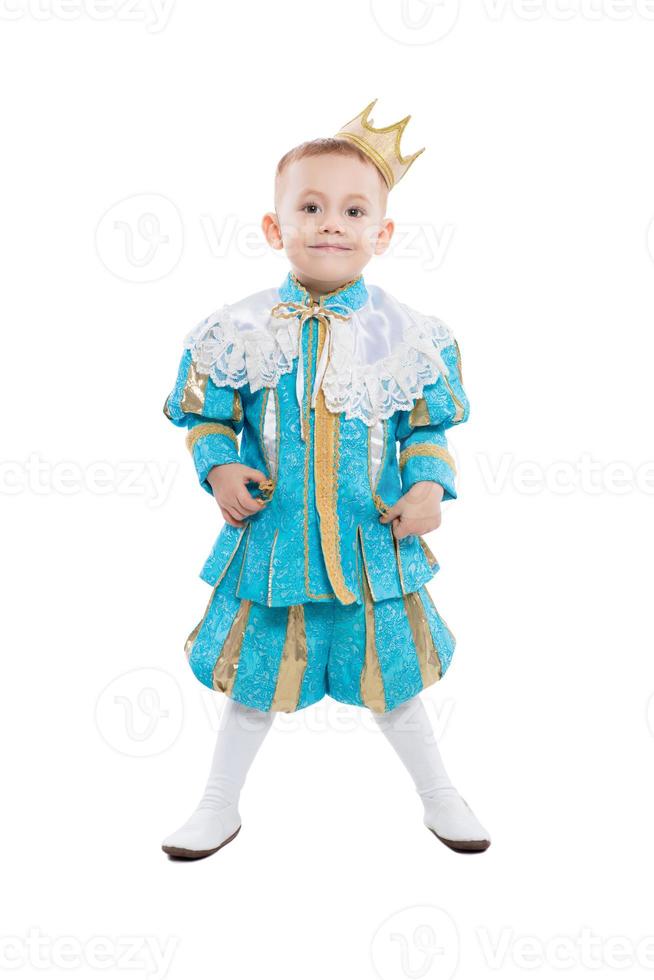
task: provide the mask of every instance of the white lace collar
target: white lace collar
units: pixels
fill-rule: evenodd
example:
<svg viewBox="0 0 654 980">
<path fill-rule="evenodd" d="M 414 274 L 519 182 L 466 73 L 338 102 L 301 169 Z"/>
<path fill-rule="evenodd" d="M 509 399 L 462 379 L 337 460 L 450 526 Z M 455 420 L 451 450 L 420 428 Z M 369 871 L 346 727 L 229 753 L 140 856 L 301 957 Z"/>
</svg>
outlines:
<svg viewBox="0 0 654 980">
<path fill-rule="evenodd" d="M 347 321 L 331 318 L 331 354 L 325 369 L 321 387 L 329 410 L 362 421 L 370 427 L 400 410 L 410 410 L 421 395 L 423 387 L 449 371 L 439 351 L 455 341 L 450 329 L 436 317 L 420 314 L 378 286 L 367 284 L 364 304 L 349 311 Z M 235 303 L 226 305 L 200 323 L 185 337 L 185 347 L 189 349 L 199 372 L 209 375 L 216 385 L 238 388 L 248 384 L 253 392 L 263 387 L 275 387 L 281 375 L 291 372 L 298 353 L 299 315 L 285 320 L 270 314 L 277 303 L 288 301 L 288 294 L 276 287 L 255 293 Z M 333 304 L 329 300 L 324 304 L 345 313 L 335 294 Z"/>
</svg>

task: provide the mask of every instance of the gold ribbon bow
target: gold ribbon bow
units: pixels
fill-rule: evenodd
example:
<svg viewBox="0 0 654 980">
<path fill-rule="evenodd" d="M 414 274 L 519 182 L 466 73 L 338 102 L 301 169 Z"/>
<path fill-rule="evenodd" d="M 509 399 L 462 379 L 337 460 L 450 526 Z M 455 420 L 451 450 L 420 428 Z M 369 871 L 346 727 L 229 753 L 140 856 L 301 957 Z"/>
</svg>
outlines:
<svg viewBox="0 0 654 980">
<path fill-rule="evenodd" d="M 300 415 L 300 432 L 302 440 L 306 442 L 303 407 L 304 385 L 304 372 L 302 350 L 302 329 L 305 323 L 313 317 L 323 322 L 327 332 L 325 341 L 316 371 L 316 375 L 311 398 L 311 407 L 315 408 L 316 396 L 321 384 L 329 360 L 331 356 L 332 342 L 331 318 L 343 321 L 349 320 L 349 307 L 341 305 L 341 308 L 347 310 L 347 314 L 343 314 L 332 308 L 322 305 L 315 301 L 311 304 L 290 301 L 277 303 L 271 310 L 271 316 L 286 319 L 290 319 L 299 316 L 300 320 L 298 331 L 298 364 L 296 380 L 296 394 Z"/>
</svg>

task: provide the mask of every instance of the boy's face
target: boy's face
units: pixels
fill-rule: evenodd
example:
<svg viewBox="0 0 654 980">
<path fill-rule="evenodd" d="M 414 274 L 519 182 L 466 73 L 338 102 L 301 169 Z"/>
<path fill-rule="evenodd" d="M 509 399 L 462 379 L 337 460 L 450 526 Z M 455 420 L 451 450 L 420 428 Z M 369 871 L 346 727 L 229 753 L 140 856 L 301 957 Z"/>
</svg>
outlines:
<svg viewBox="0 0 654 980">
<path fill-rule="evenodd" d="M 276 190 L 276 211 L 265 215 L 262 224 L 268 243 L 275 249 L 284 249 L 294 272 L 300 281 L 315 292 L 327 292 L 358 276 L 374 254 L 381 254 L 388 246 L 394 227 L 392 220 L 384 218 L 388 192 L 376 167 L 353 156 L 326 154 L 293 161 L 281 174 Z"/>
</svg>

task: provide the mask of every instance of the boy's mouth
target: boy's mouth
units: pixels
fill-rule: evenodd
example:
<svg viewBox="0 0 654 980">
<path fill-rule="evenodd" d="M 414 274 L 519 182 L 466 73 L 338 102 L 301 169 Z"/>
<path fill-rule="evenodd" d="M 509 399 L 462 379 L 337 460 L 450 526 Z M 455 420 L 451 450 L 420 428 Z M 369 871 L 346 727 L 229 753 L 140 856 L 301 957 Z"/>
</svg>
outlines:
<svg viewBox="0 0 654 980">
<path fill-rule="evenodd" d="M 352 250 L 349 246 L 330 244 L 320 244 L 318 245 L 312 245 L 308 246 L 309 248 L 329 252 L 347 251 Z"/>
</svg>

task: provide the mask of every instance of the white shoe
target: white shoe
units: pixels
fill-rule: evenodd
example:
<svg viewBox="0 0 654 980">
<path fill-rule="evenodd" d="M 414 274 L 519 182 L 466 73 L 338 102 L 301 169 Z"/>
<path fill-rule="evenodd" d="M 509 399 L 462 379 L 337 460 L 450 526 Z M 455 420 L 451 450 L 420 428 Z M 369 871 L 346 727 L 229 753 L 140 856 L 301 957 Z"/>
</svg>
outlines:
<svg viewBox="0 0 654 980">
<path fill-rule="evenodd" d="M 184 825 L 163 841 L 162 850 L 171 856 L 192 859 L 205 857 L 215 852 L 235 838 L 241 827 L 241 821 L 237 806 L 230 805 L 218 810 L 199 807 Z"/>
<path fill-rule="evenodd" d="M 447 788 L 422 798 L 425 808 L 424 823 L 442 842 L 455 851 L 473 852 L 486 850 L 491 842 L 489 833 L 478 820 L 468 804 L 454 788 Z"/>
</svg>

